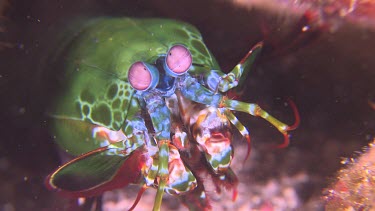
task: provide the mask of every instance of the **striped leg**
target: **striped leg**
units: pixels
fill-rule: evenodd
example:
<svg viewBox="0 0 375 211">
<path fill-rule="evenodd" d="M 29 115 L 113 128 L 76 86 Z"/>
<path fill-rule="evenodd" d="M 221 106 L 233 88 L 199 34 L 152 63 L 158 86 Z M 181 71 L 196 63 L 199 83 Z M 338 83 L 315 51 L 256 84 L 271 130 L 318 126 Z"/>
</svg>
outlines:
<svg viewBox="0 0 375 211">
<path fill-rule="evenodd" d="M 281 148 L 288 146 L 289 142 L 289 138 L 288 131 L 290 131 L 296 129 L 299 124 L 300 120 L 298 111 L 293 101 L 289 100 L 288 100 L 293 110 L 295 117 L 295 123 L 291 126 L 286 125 L 288 124 L 283 123 L 269 114 L 258 105 L 256 104 L 241 102 L 240 101 L 227 99 L 226 97 L 223 97 L 220 107 L 224 107 L 228 109 L 243 112 L 250 114 L 254 116 L 258 116 L 264 119 L 270 123 L 280 131 L 284 136 L 284 142 L 276 147 Z"/>
<path fill-rule="evenodd" d="M 168 167 L 169 147 L 168 148 L 170 141 L 168 140 L 159 140 L 158 145 L 159 143 L 159 165 L 158 170 L 159 182 L 157 190 L 157 192 L 154 204 L 153 211 L 159 211 L 161 206 L 162 198 L 164 191 L 165 187 L 166 187 L 169 175 Z"/>
<path fill-rule="evenodd" d="M 235 100 L 231 100 L 224 96 L 219 93 L 213 93 L 209 90 L 200 84 L 196 82 L 196 80 L 190 77 L 186 77 L 183 82 L 185 86 L 180 90 L 183 96 L 192 101 L 207 105 L 209 105 L 220 108 L 226 108 L 230 110 L 233 110 L 247 113 L 252 115 L 261 117 L 272 124 L 274 126 L 284 135 L 284 142 L 276 147 L 281 148 L 288 146 L 289 142 L 289 138 L 288 131 L 296 129 L 299 124 L 300 120 L 298 111 L 292 100 L 288 100 L 293 110 L 295 117 L 295 123 L 291 126 L 286 125 L 288 124 L 283 123 L 272 116 L 262 109 L 257 104 L 247 103 Z"/>
<path fill-rule="evenodd" d="M 246 127 L 244 126 L 243 125 L 231 111 L 227 109 L 225 109 L 225 114 L 226 116 L 229 120 L 237 129 L 241 134 L 246 139 L 248 146 L 247 154 L 244 161 L 246 161 L 248 158 L 250 154 L 251 149 L 251 145 L 250 136 L 248 131 Z"/>
</svg>

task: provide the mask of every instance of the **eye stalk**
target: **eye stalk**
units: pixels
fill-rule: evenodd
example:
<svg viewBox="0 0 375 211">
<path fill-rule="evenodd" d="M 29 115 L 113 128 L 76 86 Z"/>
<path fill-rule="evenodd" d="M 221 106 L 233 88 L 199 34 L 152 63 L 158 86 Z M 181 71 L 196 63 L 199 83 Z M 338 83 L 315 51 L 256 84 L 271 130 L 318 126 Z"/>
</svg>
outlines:
<svg viewBox="0 0 375 211">
<path fill-rule="evenodd" d="M 144 91 L 155 88 L 159 81 L 159 72 L 157 68 L 152 65 L 146 63 L 144 62 L 138 61 L 134 63 L 133 63 L 128 72 L 128 79 L 131 86 L 136 90 L 140 91 Z"/>
<path fill-rule="evenodd" d="M 165 59 L 164 68 L 167 73 L 168 74 L 173 77 L 175 77 L 179 76 L 183 74 L 189 70 L 192 64 L 192 56 L 190 52 L 185 46 L 181 45 L 174 45 L 174 46 L 170 48 Z"/>
</svg>

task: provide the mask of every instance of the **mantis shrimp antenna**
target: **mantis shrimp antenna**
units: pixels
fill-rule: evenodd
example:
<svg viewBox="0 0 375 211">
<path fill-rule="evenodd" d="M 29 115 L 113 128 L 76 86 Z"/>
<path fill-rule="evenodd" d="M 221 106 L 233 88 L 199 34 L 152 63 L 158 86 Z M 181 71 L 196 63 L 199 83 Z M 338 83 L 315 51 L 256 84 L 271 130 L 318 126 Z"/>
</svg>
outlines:
<svg viewBox="0 0 375 211">
<path fill-rule="evenodd" d="M 297 128 L 300 122 L 300 118 L 299 113 L 296 106 L 292 100 L 288 99 L 288 102 L 291 106 L 294 113 L 295 118 L 295 122 L 293 125 L 289 126 L 270 115 L 257 104 L 241 102 L 241 101 L 227 99 L 226 97 L 223 97 L 220 107 L 224 107 L 230 110 L 238 111 L 247 113 L 256 116 L 260 117 L 264 119 L 270 123 L 280 131 L 284 136 L 284 141 L 283 143 L 276 146 L 278 148 L 283 148 L 289 145 L 289 136 L 288 132 Z"/>
</svg>

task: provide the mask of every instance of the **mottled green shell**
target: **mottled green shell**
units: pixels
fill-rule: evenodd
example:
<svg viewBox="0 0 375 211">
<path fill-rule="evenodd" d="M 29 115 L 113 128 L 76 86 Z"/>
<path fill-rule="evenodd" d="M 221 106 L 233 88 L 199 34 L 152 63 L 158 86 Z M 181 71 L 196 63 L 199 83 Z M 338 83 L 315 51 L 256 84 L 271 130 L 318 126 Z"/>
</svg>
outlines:
<svg viewBox="0 0 375 211">
<path fill-rule="evenodd" d="M 89 21 L 76 30 L 75 34 L 69 34 L 63 44 L 67 45 L 56 50 L 61 54 L 56 57 L 64 68 L 63 75 L 58 76 L 63 86 L 52 112 L 55 122 L 55 136 L 61 147 L 72 154 L 78 154 L 92 150 L 99 146 L 92 136 L 90 128 L 97 124 L 112 130 L 118 130 L 125 126 L 127 117 L 129 113 L 131 99 L 134 91 L 128 83 L 127 72 L 130 66 L 137 61 L 142 61 L 154 63 L 156 58 L 167 53 L 168 49 L 175 44 L 183 44 L 192 52 L 193 66 L 188 72 L 193 75 L 219 68 L 217 62 L 206 47 L 198 30 L 189 24 L 172 20 L 156 19 L 110 18 L 102 18 Z M 132 109 L 140 106 L 135 104 Z"/>
</svg>

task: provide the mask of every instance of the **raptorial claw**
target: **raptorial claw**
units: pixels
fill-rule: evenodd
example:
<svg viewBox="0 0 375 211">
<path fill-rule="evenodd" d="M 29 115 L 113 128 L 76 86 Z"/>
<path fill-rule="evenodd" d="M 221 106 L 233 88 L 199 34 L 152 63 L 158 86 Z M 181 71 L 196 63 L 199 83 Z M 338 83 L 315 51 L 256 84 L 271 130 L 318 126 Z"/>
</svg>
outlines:
<svg viewBox="0 0 375 211">
<path fill-rule="evenodd" d="M 222 80 L 226 83 L 220 84 L 221 90 L 219 91 L 226 92 L 235 87 L 239 86 L 241 87 L 249 72 L 257 56 L 261 51 L 263 47 L 263 42 L 259 42 L 254 46 L 252 48 L 241 60 L 224 78 L 229 79 L 227 80 Z"/>
<path fill-rule="evenodd" d="M 287 98 L 288 103 L 292 108 L 295 118 L 295 120 L 294 124 L 288 127 L 287 131 L 295 130 L 299 125 L 300 123 L 300 117 L 297 107 L 294 102 L 294 101 L 289 98 Z"/>
<path fill-rule="evenodd" d="M 280 148 L 288 146 L 289 142 L 289 137 L 288 132 L 297 128 L 299 124 L 300 120 L 299 114 L 295 104 L 290 100 L 288 100 L 289 104 L 291 105 L 294 112 L 295 118 L 295 122 L 292 126 L 288 126 L 288 125 L 280 121 L 269 114 L 258 105 L 256 104 L 247 103 L 235 100 L 231 100 L 225 97 L 223 97 L 219 107 L 223 107 L 228 109 L 247 113 L 256 116 L 260 117 L 264 119 L 270 123 L 280 131 L 284 136 L 284 142 L 276 147 Z"/>
<path fill-rule="evenodd" d="M 295 121 L 293 125 L 287 127 L 284 133 L 283 132 L 284 138 L 284 142 L 276 146 L 276 148 L 284 148 L 288 146 L 290 141 L 290 134 L 289 136 L 288 131 L 294 130 L 299 126 L 300 122 L 300 116 L 297 107 L 293 101 L 289 98 L 287 98 L 288 103 L 292 108 L 295 117 Z"/>
<path fill-rule="evenodd" d="M 213 70 L 206 72 L 204 76 L 205 80 L 206 87 L 211 90 L 215 94 L 219 92 L 219 91 L 223 93 L 227 92 L 232 89 L 236 87 L 242 87 L 243 84 L 248 74 L 252 68 L 251 68 L 257 56 L 261 51 L 263 47 L 263 42 L 259 42 L 254 46 L 228 74 L 224 74 L 224 73 L 218 70 Z"/>
</svg>

